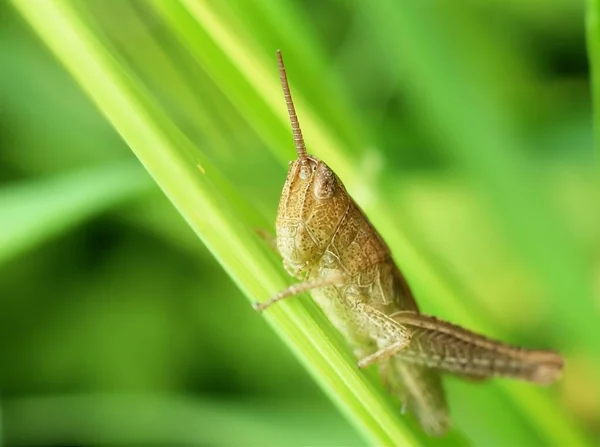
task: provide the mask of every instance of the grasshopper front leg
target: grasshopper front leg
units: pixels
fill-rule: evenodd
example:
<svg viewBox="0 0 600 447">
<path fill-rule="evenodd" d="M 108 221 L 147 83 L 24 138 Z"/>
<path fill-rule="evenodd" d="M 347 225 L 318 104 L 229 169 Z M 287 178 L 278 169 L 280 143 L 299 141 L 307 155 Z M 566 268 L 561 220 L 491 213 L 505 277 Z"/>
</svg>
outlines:
<svg viewBox="0 0 600 447">
<path fill-rule="evenodd" d="M 332 286 L 338 284 L 343 280 L 343 275 L 338 273 L 331 273 L 333 274 L 323 277 L 317 277 L 300 283 L 294 284 L 285 289 L 266 301 L 261 303 L 253 303 L 254 310 L 262 311 L 279 301 L 312 290 Z"/>
</svg>

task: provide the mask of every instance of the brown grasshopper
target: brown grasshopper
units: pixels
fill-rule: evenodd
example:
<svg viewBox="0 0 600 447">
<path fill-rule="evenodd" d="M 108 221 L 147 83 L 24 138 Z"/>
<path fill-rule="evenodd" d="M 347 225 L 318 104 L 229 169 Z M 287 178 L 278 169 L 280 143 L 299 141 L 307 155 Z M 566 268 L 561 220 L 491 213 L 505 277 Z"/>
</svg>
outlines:
<svg viewBox="0 0 600 447">
<path fill-rule="evenodd" d="M 301 281 L 287 288 L 266 302 L 256 304 L 255 308 L 262 311 L 279 300 L 309 291 L 329 319 L 344 336 L 353 349 L 360 369 L 377 362 L 384 383 L 418 419 L 427 433 L 440 436 L 451 426 L 441 378 L 442 371 L 472 379 L 485 379 L 496 375 L 524 380 L 539 384 L 549 384 L 558 377 L 563 366 L 563 359 L 557 352 L 524 349 L 499 342 L 421 313 L 406 281 L 392 258 L 390 249 L 346 190 L 342 182 L 324 162 L 307 153 L 290 91 L 280 50 L 277 54 L 281 82 L 292 127 L 297 159 L 291 162 L 280 200 L 276 223 L 276 245 L 288 273 Z"/>
</svg>

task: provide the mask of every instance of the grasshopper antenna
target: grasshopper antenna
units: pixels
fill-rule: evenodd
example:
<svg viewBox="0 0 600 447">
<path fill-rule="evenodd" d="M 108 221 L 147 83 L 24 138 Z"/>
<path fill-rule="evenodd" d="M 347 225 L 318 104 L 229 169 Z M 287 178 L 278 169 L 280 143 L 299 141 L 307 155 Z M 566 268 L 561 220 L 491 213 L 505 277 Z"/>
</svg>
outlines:
<svg viewBox="0 0 600 447">
<path fill-rule="evenodd" d="M 277 49 L 277 55 L 278 65 L 281 83 L 287 108 L 293 132 L 294 142 L 298 158 L 304 161 L 307 157 L 307 152 L 303 137 L 299 124 L 294 105 L 291 95 L 281 51 Z"/>
</svg>

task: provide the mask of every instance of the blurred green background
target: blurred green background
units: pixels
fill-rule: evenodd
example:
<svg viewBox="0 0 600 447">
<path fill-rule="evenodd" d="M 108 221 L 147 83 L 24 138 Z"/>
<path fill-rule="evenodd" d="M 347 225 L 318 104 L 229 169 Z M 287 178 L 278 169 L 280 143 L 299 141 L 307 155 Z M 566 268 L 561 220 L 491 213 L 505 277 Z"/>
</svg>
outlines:
<svg viewBox="0 0 600 447">
<path fill-rule="evenodd" d="M 282 49 L 309 151 L 329 162 L 387 240 L 426 312 L 520 345 L 561 350 L 567 361 L 561 381 L 542 390 L 498 380 L 478 385 L 447 378 L 449 404 L 460 438 L 473 445 L 591 445 L 600 443 L 600 298 L 591 291 L 599 276 L 600 233 L 589 66 L 586 48 L 583 0 L 540 0 L 425 2 L 298 1 L 164 2 L 124 1 L 65 3 L 84 29 L 95 37 L 149 109 L 159 112 L 164 126 L 192 143 L 190 163 L 208 162 L 233 188 L 248 209 L 240 209 L 242 224 L 252 228 L 273 220 L 288 161 L 295 156 L 283 100 L 278 93 L 275 49 Z M 141 166 L 129 148 L 18 12 L 14 3 L 0 1 L 0 416 L 0 438 L 8 445 L 78 446 L 108 445 L 366 445 L 353 423 L 346 420 L 242 294 Z"/>
</svg>

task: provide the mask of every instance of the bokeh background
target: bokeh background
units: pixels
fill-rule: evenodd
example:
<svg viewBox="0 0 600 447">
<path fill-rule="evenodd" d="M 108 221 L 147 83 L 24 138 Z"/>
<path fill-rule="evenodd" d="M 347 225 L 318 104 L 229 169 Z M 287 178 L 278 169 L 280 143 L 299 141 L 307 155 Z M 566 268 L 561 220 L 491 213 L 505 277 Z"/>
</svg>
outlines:
<svg viewBox="0 0 600 447">
<path fill-rule="evenodd" d="M 442 288 L 461 300 L 448 301 L 430 291 L 431 280 L 414 267 L 402 265 L 424 311 L 461 324 L 476 320 L 484 332 L 521 345 L 561 350 L 567 359 L 563 379 L 546 389 L 531 391 L 529 385 L 474 384 L 447 378 L 449 401 L 457 430 L 473 445 L 564 445 L 565 440 L 591 445 L 600 443 L 600 299 L 592 293 L 593 278 L 598 279 L 599 223 L 589 66 L 586 48 L 583 0 L 539 0 L 429 2 L 424 15 L 405 2 L 243 1 L 178 4 L 140 1 L 68 2 L 84 28 L 94 34 L 130 79 L 225 177 L 256 212 L 272 222 L 293 147 L 282 98 L 273 113 L 255 82 L 255 67 L 268 67 L 269 82 L 277 83 L 275 49 L 282 48 L 309 150 L 326 159 L 365 209 L 386 214 L 436 274 Z M 345 419 L 242 294 L 144 170 L 128 147 L 9 1 L 0 2 L 0 415 L 0 438 L 8 445 L 78 446 L 105 445 L 365 445 L 355 427 Z M 340 149 L 329 153 L 316 129 L 326 128 Z M 397 260 L 403 260 L 402 250 L 394 247 Z"/>
</svg>

